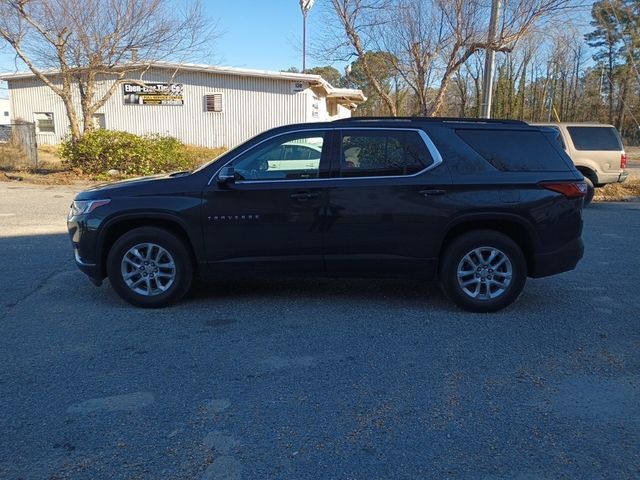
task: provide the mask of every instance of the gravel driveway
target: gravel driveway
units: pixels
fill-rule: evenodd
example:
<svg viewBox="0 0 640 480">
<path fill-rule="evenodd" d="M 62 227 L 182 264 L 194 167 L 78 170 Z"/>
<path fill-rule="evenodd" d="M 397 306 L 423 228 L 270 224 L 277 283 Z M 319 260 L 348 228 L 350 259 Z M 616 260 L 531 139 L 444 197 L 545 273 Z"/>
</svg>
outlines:
<svg viewBox="0 0 640 480">
<path fill-rule="evenodd" d="M 63 220 L 75 189 L 71 187 L 39 187 L 0 182 L 0 479 L 336 479 L 445 478 L 478 479 L 638 478 L 640 474 L 640 259 L 640 203 L 597 204 L 586 210 L 586 255 L 576 271 L 545 279 L 529 280 L 519 301 L 499 314 L 484 315 L 461 312 L 445 300 L 436 286 L 396 280 L 296 280 L 221 282 L 199 287 L 182 303 L 166 310 L 139 310 L 122 303 L 107 283 L 96 289 L 74 266 Z"/>
</svg>

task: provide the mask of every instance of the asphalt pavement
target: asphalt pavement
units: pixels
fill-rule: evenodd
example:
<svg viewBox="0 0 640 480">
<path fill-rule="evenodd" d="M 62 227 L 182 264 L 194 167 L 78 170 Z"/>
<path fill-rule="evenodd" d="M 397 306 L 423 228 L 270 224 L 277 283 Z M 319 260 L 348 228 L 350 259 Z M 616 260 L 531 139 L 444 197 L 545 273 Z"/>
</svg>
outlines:
<svg viewBox="0 0 640 480">
<path fill-rule="evenodd" d="M 596 204 L 585 211 L 586 256 L 575 271 L 545 279 L 529 280 L 518 302 L 497 314 L 470 314 L 454 308 L 434 285 L 398 280 L 291 280 L 219 282 L 199 287 L 177 306 L 162 310 L 138 310 L 122 302 L 107 284 L 96 289 L 74 266 L 64 223 L 67 209 L 76 188 L 0 183 L 0 479 L 367 479 L 628 479 L 640 477 L 640 254 L 640 203 Z"/>
</svg>

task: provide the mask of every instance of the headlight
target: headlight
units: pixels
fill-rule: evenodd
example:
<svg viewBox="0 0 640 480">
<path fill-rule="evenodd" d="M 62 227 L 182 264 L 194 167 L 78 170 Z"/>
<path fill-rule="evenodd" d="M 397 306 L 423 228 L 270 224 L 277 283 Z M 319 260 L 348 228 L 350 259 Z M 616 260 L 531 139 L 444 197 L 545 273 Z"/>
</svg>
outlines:
<svg viewBox="0 0 640 480">
<path fill-rule="evenodd" d="M 110 203 L 110 199 L 100 199 L 98 200 L 77 200 L 72 203 L 70 208 L 69 217 L 90 213 L 99 207 Z"/>
</svg>

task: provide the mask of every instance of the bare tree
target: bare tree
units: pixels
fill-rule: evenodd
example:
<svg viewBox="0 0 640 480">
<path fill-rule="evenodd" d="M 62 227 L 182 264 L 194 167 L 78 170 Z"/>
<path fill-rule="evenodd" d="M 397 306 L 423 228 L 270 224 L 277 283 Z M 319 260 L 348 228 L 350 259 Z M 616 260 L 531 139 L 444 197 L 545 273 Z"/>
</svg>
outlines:
<svg viewBox="0 0 640 480">
<path fill-rule="evenodd" d="M 316 51 L 316 56 L 322 57 L 332 60 L 348 60 L 357 59 L 368 79 L 371 86 L 382 100 L 392 116 L 397 116 L 397 104 L 380 80 L 367 54 L 371 52 L 374 44 L 374 37 L 377 31 L 382 14 L 391 4 L 390 0 L 329 0 L 329 9 L 325 11 L 326 19 L 325 24 L 327 28 L 322 42 L 324 46 Z"/>
<path fill-rule="evenodd" d="M 0 5 L 0 36 L 32 73 L 62 99 L 68 117 L 72 139 L 76 140 L 92 129 L 94 115 L 110 98 L 125 79 L 133 73 L 141 78 L 154 61 L 185 58 L 195 54 L 212 41 L 216 33 L 215 24 L 208 23 L 202 13 L 200 3 L 196 0 L 180 7 L 162 0 L 1 0 Z M 104 80 L 113 80 L 107 88 Z"/>
<path fill-rule="evenodd" d="M 490 3 L 478 0 L 353 0 L 330 0 L 333 12 L 338 19 L 342 35 L 329 22 L 327 28 L 332 30 L 333 49 L 360 57 L 370 49 L 388 51 L 397 61 L 393 64 L 416 97 L 419 115 L 436 115 L 442 107 L 448 87 L 462 65 L 477 52 L 489 48 L 501 52 L 510 52 L 519 40 L 535 27 L 558 12 L 571 6 L 572 0 L 514 0 L 506 3 L 500 22 L 498 34 L 491 46 L 487 42 L 487 33 Z M 396 114 L 390 96 L 386 101 L 392 116 Z"/>
</svg>

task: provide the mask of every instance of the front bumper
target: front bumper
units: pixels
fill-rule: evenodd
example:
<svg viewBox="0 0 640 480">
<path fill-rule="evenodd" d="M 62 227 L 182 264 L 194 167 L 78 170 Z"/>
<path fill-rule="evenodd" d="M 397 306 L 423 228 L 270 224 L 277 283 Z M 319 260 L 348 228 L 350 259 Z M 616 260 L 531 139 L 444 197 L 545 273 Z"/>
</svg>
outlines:
<svg viewBox="0 0 640 480">
<path fill-rule="evenodd" d="M 97 241 L 96 230 L 90 226 L 91 220 L 85 215 L 78 215 L 67 218 L 67 226 L 74 254 L 75 263 L 82 272 L 86 274 L 95 285 L 100 286 L 104 276 L 101 270 L 101 266 L 97 260 L 99 258 L 97 254 L 96 245 Z"/>
<path fill-rule="evenodd" d="M 584 244 L 582 238 L 579 237 L 555 251 L 542 254 L 537 254 L 534 256 L 532 268 L 528 275 L 531 277 L 536 278 L 548 276 L 568 271 L 573 270 L 584 254 Z"/>
<path fill-rule="evenodd" d="M 88 263 L 83 260 L 80 256 L 77 248 L 74 248 L 74 256 L 76 264 L 80 270 L 88 276 L 94 285 L 99 286 L 102 284 L 102 276 L 99 269 L 97 265 L 93 263 Z"/>
</svg>

